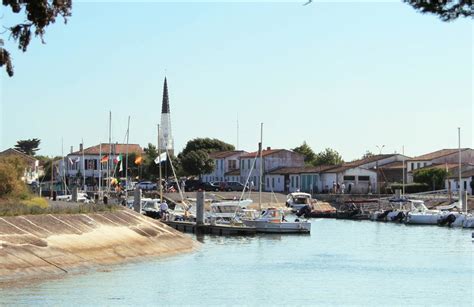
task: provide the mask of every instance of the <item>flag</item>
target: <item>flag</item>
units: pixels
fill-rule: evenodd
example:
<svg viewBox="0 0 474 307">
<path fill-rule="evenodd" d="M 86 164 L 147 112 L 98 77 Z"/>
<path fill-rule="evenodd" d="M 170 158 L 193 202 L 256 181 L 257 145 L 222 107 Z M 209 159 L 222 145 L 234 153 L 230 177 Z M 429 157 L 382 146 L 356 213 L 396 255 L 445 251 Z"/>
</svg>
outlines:
<svg viewBox="0 0 474 307">
<path fill-rule="evenodd" d="M 156 163 L 154 164 L 159 164 L 159 163 L 167 160 L 167 156 L 165 151 L 164 153 L 162 153 L 158 156 L 156 157 L 154 161 Z"/>
<path fill-rule="evenodd" d="M 143 160 L 144 159 L 140 156 L 139 156 L 137 157 L 136 157 L 134 162 L 137 166 L 138 165 L 142 164 Z"/>
<path fill-rule="evenodd" d="M 101 157 L 100 162 L 103 163 L 107 162 L 109 157 L 107 156 L 109 155 L 105 155 Z"/>
<path fill-rule="evenodd" d="M 121 154 L 114 159 L 114 163 L 117 164 L 121 161 L 122 161 L 122 157 Z"/>
<path fill-rule="evenodd" d="M 73 162 L 77 163 L 80 162 L 80 157 L 77 157 L 76 160 L 75 158 Z"/>
<path fill-rule="evenodd" d="M 122 172 L 123 170 L 123 163 L 121 159 L 119 163 L 120 163 L 119 170 L 119 172 Z"/>
<path fill-rule="evenodd" d="M 68 160 L 71 165 L 75 163 L 74 162 L 71 158 L 68 158 Z"/>
</svg>

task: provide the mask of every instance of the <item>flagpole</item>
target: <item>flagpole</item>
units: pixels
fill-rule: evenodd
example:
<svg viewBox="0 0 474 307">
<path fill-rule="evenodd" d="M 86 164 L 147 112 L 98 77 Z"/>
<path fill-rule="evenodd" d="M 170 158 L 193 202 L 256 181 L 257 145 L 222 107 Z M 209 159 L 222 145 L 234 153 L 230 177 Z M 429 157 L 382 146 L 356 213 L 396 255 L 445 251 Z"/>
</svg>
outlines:
<svg viewBox="0 0 474 307">
<path fill-rule="evenodd" d="M 462 213 L 463 205 L 463 195 L 462 191 L 463 189 L 461 179 L 461 144 L 460 127 L 458 127 L 458 169 L 459 167 L 458 173 L 459 179 L 458 177 L 459 186 L 458 190 L 459 194 L 459 200 L 460 210 Z M 467 202 L 466 204 L 466 214 L 467 212 Z"/>
<path fill-rule="evenodd" d="M 158 123 L 157 126 L 158 137 L 157 144 L 158 153 L 159 165 L 159 179 L 160 197 L 160 203 L 164 202 L 163 201 L 163 192 L 162 179 L 161 160 L 161 154 L 160 137 L 161 137 L 160 132 L 160 126 Z"/>
<path fill-rule="evenodd" d="M 61 146 L 63 165 L 62 172 L 63 182 L 64 196 L 67 192 L 66 191 L 66 187 L 65 166 L 66 168 L 63 146 L 63 138 L 61 138 Z"/>
<path fill-rule="evenodd" d="M 402 196 L 406 195 L 405 194 L 405 163 L 404 148 L 404 144 L 402 147 L 403 162 L 402 171 Z"/>
<path fill-rule="evenodd" d="M 84 151 L 84 142 L 82 138 L 82 158 L 83 174 L 83 191 L 86 191 L 86 177 L 85 168 Z"/>
<path fill-rule="evenodd" d="M 110 180 L 111 182 L 110 175 L 110 166 L 111 168 L 110 162 L 112 150 L 111 145 L 111 125 L 112 115 L 110 110 L 109 112 L 109 153 L 107 161 L 107 192 L 110 193 Z"/>
<path fill-rule="evenodd" d="M 101 188 L 101 180 L 102 162 L 102 144 L 100 140 L 99 147 L 99 171 L 98 178 L 99 182 L 98 189 L 99 196 L 100 198 Z"/>
<path fill-rule="evenodd" d="M 129 150 L 128 152 L 129 142 L 129 134 L 130 120 L 130 116 L 128 117 L 127 136 L 126 154 L 125 171 L 125 198 L 127 201 L 128 197 L 128 188 L 127 190 L 128 184 L 128 158 Z"/>
</svg>

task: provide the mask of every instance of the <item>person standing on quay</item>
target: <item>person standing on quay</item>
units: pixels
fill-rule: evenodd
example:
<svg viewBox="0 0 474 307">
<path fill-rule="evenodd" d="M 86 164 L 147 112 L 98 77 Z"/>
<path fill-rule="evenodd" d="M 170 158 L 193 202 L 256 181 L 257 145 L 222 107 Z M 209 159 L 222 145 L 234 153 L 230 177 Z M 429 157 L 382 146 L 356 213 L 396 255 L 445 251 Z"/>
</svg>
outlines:
<svg viewBox="0 0 474 307">
<path fill-rule="evenodd" d="M 345 192 L 345 186 L 344 181 L 341 185 L 341 194 L 344 194 Z"/>
</svg>

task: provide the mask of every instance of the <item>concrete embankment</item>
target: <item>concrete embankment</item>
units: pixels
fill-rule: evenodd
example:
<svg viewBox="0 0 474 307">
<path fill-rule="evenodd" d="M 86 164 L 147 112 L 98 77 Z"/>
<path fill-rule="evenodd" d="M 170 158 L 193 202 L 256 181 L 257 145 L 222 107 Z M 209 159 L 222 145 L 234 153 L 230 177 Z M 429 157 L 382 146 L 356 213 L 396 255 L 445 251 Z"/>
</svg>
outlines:
<svg viewBox="0 0 474 307">
<path fill-rule="evenodd" d="M 101 265 L 114 264 L 142 257 L 162 256 L 191 251 L 200 245 L 193 239 L 159 222 L 126 209 L 112 212 L 102 212 L 87 214 L 33 215 L 13 217 L 0 217 L 0 285 L 19 280 L 50 277 L 97 267 Z"/>
</svg>

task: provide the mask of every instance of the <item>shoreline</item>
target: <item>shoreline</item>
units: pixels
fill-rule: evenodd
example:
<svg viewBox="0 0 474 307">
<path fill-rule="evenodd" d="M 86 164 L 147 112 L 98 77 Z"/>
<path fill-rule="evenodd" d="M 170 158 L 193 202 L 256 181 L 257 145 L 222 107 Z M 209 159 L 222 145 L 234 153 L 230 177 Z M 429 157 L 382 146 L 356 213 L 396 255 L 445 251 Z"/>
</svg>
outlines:
<svg viewBox="0 0 474 307">
<path fill-rule="evenodd" d="M 116 265 L 159 257 L 168 257 L 178 254 L 191 252 L 199 247 L 200 243 L 158 221 L 136 213 L 127 209 L 111 212 L 104 212 L 85 214 L 34 215 L 11 217 L 0 217 L 0 287 L 38 280 L 60 277 L 66 274 L 75 274 L 93 270 L 108 269 Z"/>
</svg>

